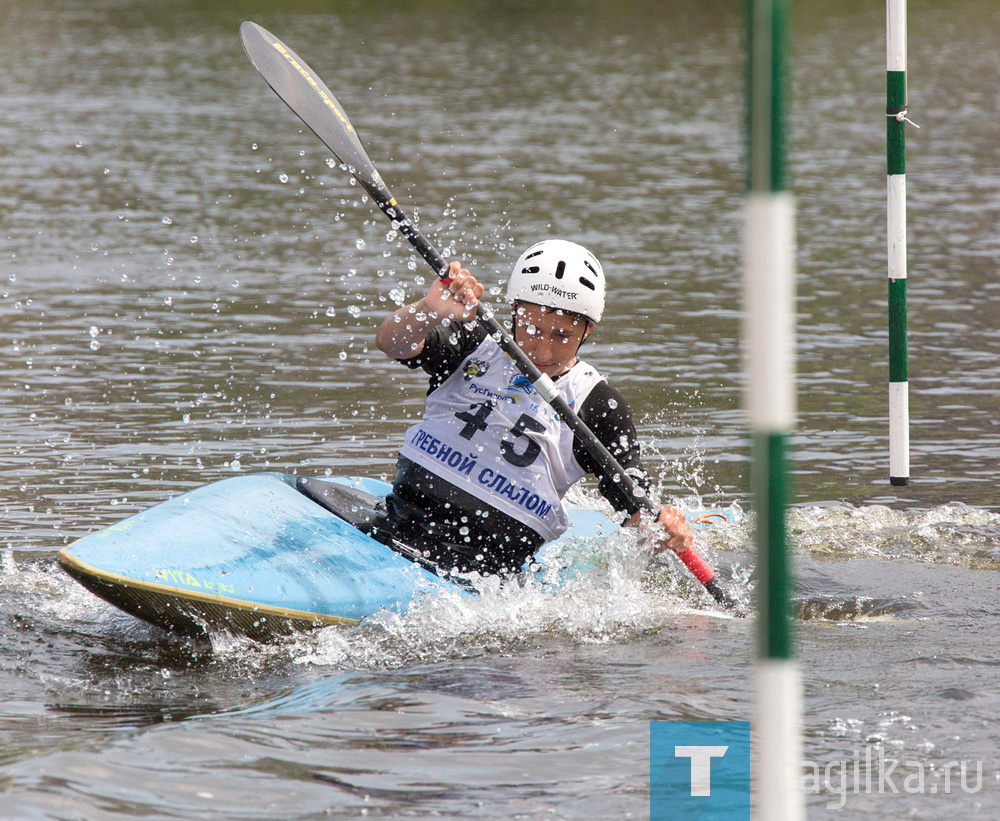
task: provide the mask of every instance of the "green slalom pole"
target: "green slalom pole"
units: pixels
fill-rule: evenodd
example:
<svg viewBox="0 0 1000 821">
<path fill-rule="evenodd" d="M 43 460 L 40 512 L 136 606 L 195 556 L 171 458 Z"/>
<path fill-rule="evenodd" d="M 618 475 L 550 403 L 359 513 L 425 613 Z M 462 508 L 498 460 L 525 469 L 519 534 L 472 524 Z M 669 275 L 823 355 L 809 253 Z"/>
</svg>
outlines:
<svg viewBox="0 0 1000 821">
<path fill-rule="evenodd" d="M 789 0 L 749 0 L 748 185 L 745 209 L 744 268 L 746 303 L 747 404 L 753 440 L 751 487 L 756 523 L 758 590 L 758 651 L 755 669 L 755 733 L 757 744 L 757 817 L 771 821 L 797 821 L 804 818 L 804 799 L 801 787 L 801 676 L 795 656 L 792 611 L 792 580 L 786 523 L 788 442 L 795 416 L 794 337 L 794 203 L 788 188 L 785 154 L 785 45 Z"/>
<path fill-rule="evenodd" d="M 909 450 L 909 415 L 907 341 L 907 237 L 906 220 L 905 133 L 907 106 L 906 60 L 906 0 L 887 0 L 887 52 L 887 105 L 886 109 L 887 183 L 888 317 L 889 353 L 889 475 L 891 485 L 907 485 L 910 477 Z"/>
</svg>

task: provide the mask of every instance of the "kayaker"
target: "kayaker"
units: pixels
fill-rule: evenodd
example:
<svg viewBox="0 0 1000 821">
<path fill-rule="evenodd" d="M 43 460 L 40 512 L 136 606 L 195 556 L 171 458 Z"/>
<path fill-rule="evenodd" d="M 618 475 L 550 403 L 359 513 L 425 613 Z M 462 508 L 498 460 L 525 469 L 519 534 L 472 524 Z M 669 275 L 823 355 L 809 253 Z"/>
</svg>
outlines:
<svg viewBox="0 0 1000 821">
<path fill-rule="evenodd" d="M 450 284 L 436 278 L 424 297 L 387 315 L 375 336 L 378 349 L 412 369 L 421 368 L 431 376 L 424 418 L 406 432 L 384 518 L 373 527 L 372 535 L 387 543 L 394 539 L 411 546 L 442 568 L 498 574 L 515 573 L 542 544 L 559 536 L 568 526 L 562 499 L 572 483 L 598 470 L 590 454 L 475 319 L 483 285 L 458 262 L 450 263 Z M 513 338 L 539 370 L 551 377 L 567 402 L 643 488 L 650 486 L 640 458 L 640 447 L 628 403 L 594 368 L 578 358 L 578 351 L 603 317 L 606 279 L 599 261 L 580 244 L 551 238 L 531 246 L 518 258 L 507 285 L 506 299 L 512 306 Z M 671 505 L 661 508 L 657 550 L 687 551 L 693 541 L 685 515 Z M 609 477 L 600 477 L 598 488 L 617 510 L 628 514 L 625 525 L 639 525 L 639 506 Z"/>
</svg>

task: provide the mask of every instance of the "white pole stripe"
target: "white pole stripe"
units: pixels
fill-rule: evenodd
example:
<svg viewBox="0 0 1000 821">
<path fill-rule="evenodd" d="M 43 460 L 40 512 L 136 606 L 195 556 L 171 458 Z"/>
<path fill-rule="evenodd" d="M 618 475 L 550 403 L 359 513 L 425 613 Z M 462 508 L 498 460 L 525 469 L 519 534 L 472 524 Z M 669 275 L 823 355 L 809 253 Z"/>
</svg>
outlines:
<svg viewBox="0 0 1000 821">
<path fill-rule="evenodd" d="M 908 478 L 910 474 L 909 453 L 909 433 L 908 382 L 889 382 L 890 452 L 890 460 L 889 473 L 890 477 Z"/>
<path fill-rule="evenodd" d="M 907 62 L 907 9 L 906 0 L 887 0 L 886 12 L 887 16 L 886 64 L 888 71 L 905 71 Z"/>
<path fill-rule="evenodd" d="M 906 178 L 904 174 L 888 175 L 887 196 L 887 233 L 888 275 L 889 279 L 906 279 L 907 272 Z"/>
<path fill-rule="evenodd" d="M 795 407 L 794 381 L 794 201 L 790 194 L 783 192 L 771 194 L 751 194 L 745 199 L 744 252 L 746 324 L 745 333 L 748 382 L 746 402 L 751 429 L 757 433 L 785 433 L 794 425 Z"/>
<path fill-rule="evenodd" d="M 758 801 L 754 817 L 761 819 L 782 819 L 786 821 L 796 821 L 805 817 L 802 796 L 802 697 L 801 676 L 798 664 L 795 660 L 758 659 L 754 673 L 756 716 Z"/>
</svg>

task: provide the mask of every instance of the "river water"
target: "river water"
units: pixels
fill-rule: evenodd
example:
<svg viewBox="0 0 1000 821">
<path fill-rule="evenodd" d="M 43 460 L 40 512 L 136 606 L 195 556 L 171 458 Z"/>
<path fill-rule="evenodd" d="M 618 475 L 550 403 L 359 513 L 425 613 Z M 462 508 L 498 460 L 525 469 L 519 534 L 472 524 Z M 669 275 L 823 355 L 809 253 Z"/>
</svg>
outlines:
<svg viewBox="0 0 1000 821">
<path fill-rule="evenodd" d="M 448 255 L 462 255 L 495 288 L 521 248 L 547 235 L 573 237 L 598 253 L 612 282 L 608 313 L 586 355 L 629 397 L 664 497 L 746 510 L 747 426 L 741 408 L 742 20 L 732 3 L 394 3 L 150 3 L 7 0 L 0 12 L 2 263 L 0 270 L 0 630 L 0 817 L 65 819 L 398 817 L 615 818 L 647 815 L 650 720 L 750 719 L 754 624 L 720 615 L 666 561 L 642 570 L 620 545 L 608 568 L 555 595 L 496 589 L 475 600 L 430 599 L 410 613 L 258 647 L 218 635 L 207 645 L 171 637 L 113 610 L 58 571 L 54 555 L 71 540 L 189 488 L 241 472 L 388 475 L 404 428 L 422 409 L 422 379 L 380 356 L 371 342 L 377 323 L 399 298 L 416 299 L 430 275 L 249 66 L 236 33 L 243 18 L 261 22 L 307 59 L 339 96 L 396 196 Z M 986 0 L 913 0 L 910 12 L 910 127 L 908 134 L 912 481 L 905 489 L 888 485 L 885 286 L 884 11 L 879 3 L 797 3 L 794 14 L 793 172 L 798 224 L 798 418 L 792 460 L 807 758 L 820 769 L 876 751 L 901 762 L 895 780 L 840 794 L 837 780 L 807 779 L 810 818 L 996 818 L 1000 813 L 998 601 L 1000 421 L 1000 185 L 999 8 Z M 702 545 L 711 560 L 745 576 L 755 563 L 746 523 L 718 527 Z"/>
</svg>

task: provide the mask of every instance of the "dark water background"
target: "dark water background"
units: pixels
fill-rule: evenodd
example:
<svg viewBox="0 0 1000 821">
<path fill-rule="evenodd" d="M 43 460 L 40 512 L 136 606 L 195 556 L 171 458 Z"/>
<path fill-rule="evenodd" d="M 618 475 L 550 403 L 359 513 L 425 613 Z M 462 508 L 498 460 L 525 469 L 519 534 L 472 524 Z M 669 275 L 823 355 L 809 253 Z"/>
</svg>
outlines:
<svg viewBox="0 0 1000 821">
<path fill-rule="evenodd" d="M 665 563 L 642 571 L 627 554 L 612 556 L 609 571 L 556 595 L 497 590 L 474 602 L 433 600 L 410 614 L 258 648 L 218 636 L 210 648 L 171 638 L 115 612 L 56 570 L 53 557 L 68 541 L 183 490 L 242 471 L 389 474 L 404 426 L 422 409 L 422 382 L 375 351 L 372 330 L 397 299 L 418 297 L 429 274 L 252 70 L 236 35 L 242 19 L 259 21 L 306 58 L 338 95 L 398 199 L 418 214 L 423 231 L 498 287 L 520 249 L 546 235 L 573 237 L 599 254 L 613 283 L 606 319 L 587 355 L 630 399 L 665 496 L 746 508 L 746 423 L 741 408 L 742 8 L 732 2 L 602 3 L 171 3 L 7 0 L 0 12 L 0 251 L 0 818 L 312 818 L 327 815 L 615 818 L 646 815 L 649 720 L 750 718 L 753 625 L 718 615 Z M 998 607 L 1000 414 L 1000 118 L 1000 11 L 989 1 L 910 2 L 910 117 L 922 128 L 908 129 L 912 486 L 888 486 L 885 302 L 884 5 L 798 2 L 794 12 L 793 178 L 797 205 L 799 412 L 793 459 L 808 757 L 822 766 L 870 746 L 926 766 L 926 790 L 888 795 L 810 795 L 810 817 L 993 818 L 1000 812 Z M 753 566 L 749 532 L 743 524 L 715 531 L 704 548 L 721 565 Z M 981 789 L 943 791 L 949 761 L 983 762 Z"/>
</svg>

